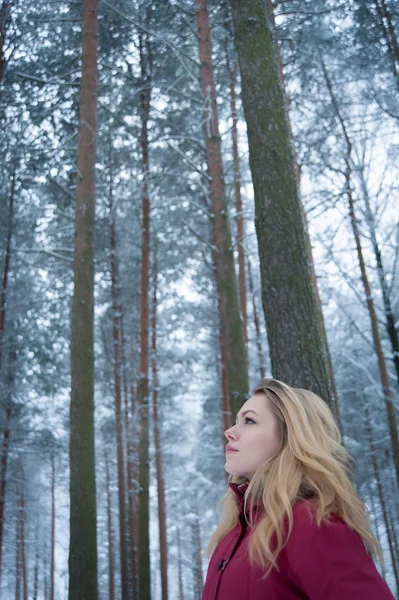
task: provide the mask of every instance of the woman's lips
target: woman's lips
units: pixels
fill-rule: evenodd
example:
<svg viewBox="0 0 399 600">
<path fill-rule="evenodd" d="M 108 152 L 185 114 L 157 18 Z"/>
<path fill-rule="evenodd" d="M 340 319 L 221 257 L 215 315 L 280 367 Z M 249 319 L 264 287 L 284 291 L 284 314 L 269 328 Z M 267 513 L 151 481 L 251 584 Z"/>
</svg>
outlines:
<svg viewBox="0 0 399 600">
<path fill-rule="evenodd" d="M 227 446 L 225 450 L 225 453 L 234 452 L 238 452 L 238 450 L 232 448 L 228 446 Z"/>
</svg>

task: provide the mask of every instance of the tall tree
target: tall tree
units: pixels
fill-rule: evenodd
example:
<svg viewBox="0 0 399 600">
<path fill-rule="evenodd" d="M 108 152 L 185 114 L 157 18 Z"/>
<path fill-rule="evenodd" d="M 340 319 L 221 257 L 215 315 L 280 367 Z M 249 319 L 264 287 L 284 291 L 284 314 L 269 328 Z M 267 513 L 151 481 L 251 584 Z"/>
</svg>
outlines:
<svg viewBox="0 0 399 600">
<path fill-rule="evenodd" d="M 209 192 L 212 210 L 212 242 L 215 247 L 214 253 L 216 285 L 219 296 L 220 316 L 220 325 L 225 346 L 227 383 L 231 409 L 234 414 L 238 412 L 248 392 L 247 356 L 241 319 L 230 228 L 224 178 L 215 82 L 212 54 L 211 36 L 207 0 L 195 0 L 199 47 L 200 67 L 200 81 L 204 111 L 204 126 L 207 166 L 209 178 Z"/>
<path fill-rule="evenodd" d="M 139 594 L 140 600 L 151 600 L 149 519 L 149 391 L 148 387 L 149 373 L 149 305 L 150 251 L 150 207 L 149 184 L 149 144 L 148 127 L 151 103 L 152 83 L 152 51 L 150 38 L 140 33 L 139 40 L 141 76 L 140 107 L 141 133 L 142 188 L 142 236 L 140 318 L 140 357 L 138 395 L 138 401 L 140 424 L 139 463 L 139 480 L 140 484 L 139 501 L 139 535 L 138 546 Z"/>
<path fill-rule="evenodd" d="M 243 3 L 238 0 L 231 0 L 235 39 L 241 74 L 243 105 L 247 124 L 250 162 L 255 195 L 255 220 L 259 251 L 262 288 L 262 301 L 265 314 L 273 375 L 292 385 L 310 388 L 331 404 L 332 396 L 308 254 L 305 228 L 300 200 L 294 155 L 290 138 L 290 128 L 286 112 L 286 104 L 281 79 L 269 5 L 261 0 L 249 0 Z"/>
<path fill-rule="evenodd" d="M 94 355 L 93 340 L 94 318 L 94 250 L 96 138 L 98 9 L 97 0 L 83 0 L 82 52 L 82 70 L 80 90 L 79 134 L 78 147 L 76 192 L 74 282 L 72 313 L 71 362 L 70 445 L 70 540 L 69 563 L 69 600 L 98 600 L 97 581 L 96 489 L 95 484 L 94 413 Z"/>
<path fill-rule="evenodd" d="M 323 59 L 321 63 L 326 84 L 334 111 L 340 126 L 345 147 L 345 190 L 348 202 L 348 208 L 349 218 L 356 246 L 356 251 L 370 322 L 374 349 L 378 364 L 379 373 L 390 435 L 397 480 L 399 487 L 399 435 L 396 415 L 389 375 L 381 340 L 377 315 L 366 265 L 355 208 L 355 201 L 353 192 L 352 143 L 336 97 L 334 89 Z"/>
<path fill-rule="evenodd" d="M 127 530 L 126 523 L 125 463 L 124 455 L 125 449 L 123 431 L 122 396 L 121 349 L 121 309 L 118 291 L 119 285 L 119 275 L 117 255 L 116 229 L 115 225 L 113 195 L 113 183 L 111 179 L 109 191 L 110 205 L 111 261 L 111 284 L 112 306 L 113 336 L 114 393 L 115 399 L 115 418 L 117 453 L 118 485 L 119 529 L 121 580 L 121 596 L 122 600 L 128 600 L 129 596 L 128 567 L 127 544 L 126 534 Z"/>
</svg>

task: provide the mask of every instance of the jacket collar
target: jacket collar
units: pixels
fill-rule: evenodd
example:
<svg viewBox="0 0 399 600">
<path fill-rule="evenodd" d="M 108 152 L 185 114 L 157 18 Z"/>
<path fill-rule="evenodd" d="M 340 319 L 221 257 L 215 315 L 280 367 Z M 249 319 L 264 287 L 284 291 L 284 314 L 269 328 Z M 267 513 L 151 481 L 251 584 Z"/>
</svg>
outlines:
<svg viewBox="0 0 399 600">
<path fill-rule="evenodd" d="M 229 483 L 229 486 L 232 490 L 236 496 L 238 500 L 240 508 L 240 514 L 244 514 L 244 509 L 245 495 L 249 485 L 248 481 L 242 484 L 233 483 Z M 258 500 L 253 503 L 252 508 L 252 512 L 258 517 L 262 513 L 263 505 L 262 500 Z M 251 507 L 249 502 L 246 508 L 246 512 L 248 515 L 251 511 Z"/>
<path fill-rule="evenodd" d="M 229 483 L 229 486 L 232 490 L 236 496 L 241 507 L 244 504 L 245 494 L 247 490 L 249 483 L 248 481 L 242 484 L 233 483 Z"/>
</svg>

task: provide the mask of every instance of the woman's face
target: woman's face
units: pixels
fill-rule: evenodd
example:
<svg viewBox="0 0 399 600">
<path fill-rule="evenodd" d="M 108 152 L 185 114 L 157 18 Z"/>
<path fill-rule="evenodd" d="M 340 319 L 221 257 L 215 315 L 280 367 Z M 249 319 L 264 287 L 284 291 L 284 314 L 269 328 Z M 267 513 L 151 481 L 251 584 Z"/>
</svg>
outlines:
<svg viewBox="0 0 399 600">
<path fill-rule="evenodd" d="M 226 446 L 225 459 L 225 469 L 229 474 L 237 476 L 245 476 L 250 480 L 259 466 L 277 453 L 281 444 L 278 433 L 277 419 L 270 407 L 268 397 L 264 394 L 256 394 L 244 403 L 237 416 L 236 424 L 224 432 L 228 442 Z"/>
</svg>

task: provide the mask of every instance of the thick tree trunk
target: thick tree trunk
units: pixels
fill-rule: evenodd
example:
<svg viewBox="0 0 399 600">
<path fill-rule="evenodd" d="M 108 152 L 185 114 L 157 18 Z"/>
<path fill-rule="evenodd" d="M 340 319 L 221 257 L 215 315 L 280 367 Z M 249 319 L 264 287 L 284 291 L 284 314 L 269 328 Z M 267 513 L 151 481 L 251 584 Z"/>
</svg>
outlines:
<svg viewBox="0 0 399 600">
<path fill-rule="evenodd" d="M 55 517 L 56 519 L 55 510 L 55 461 L 54 456 L 52 456 L 51 463 L 52 474 L 51 475 L 51 538 L 50 561 L 50 600 L 55 600 Z"/>
<path fill-rule="evenodd" d="M 7 63 L 5 57 L 5 43 L 7 34 L 7 30 L 9 26 L 11 19 L 11 12 L 12 0 L 3 0 L 0 9 L 0 85 L 4 78 Z"/>
<path fill-rule="evenodd" d="M 256 302 L 256 297 L 254 291 L 253 280 L 251 266 L 249 259 L 247 261 L 248 278 L 249 282 L 250 293 L 252 297 L 252 303 L 254 323 L 255 327 L 256 343 L 258 358 L 259 368 L 259 372 L 261 379 L 264 379 L 266 375 L 266 371 L 264 363 L 264 357 L 262 345 L 262 338 L 258 313 Z"/>
<path fill-rule="evenodd" d="M 138 403 L 140 423 L 139 474 L 140 491 L 139 496 L 139 529 L 138 552 L 139 580 L 139 600 L 150 600 L 151 594 L 149 538 L 149 408 L 148 380 L 149 376 L 149 275 L 150 253 L 150 210 L 149 187 L 149 150 L 148 127 L 151 99 L 152 79 L 152 58 L 150 42 L 148 38 L 144 41 L 140 35 L 140 58 L 142 82 L 142 89 L 140 94 L 141 114 L 141 142 L 143 183 L 142 192 L 142 245 L 141 268 L 140 336 L 140 358 L 138 396 Z"/>
<path fill-rule="evenodd" d="M 165 491 L 162 462 L 162 452 L 160 436 L 160 426 L 158 410 L 158 389 L 159 385 L 157 367 L 157 266 L 155 258 L 154 263 L 154 273 L 152 313 L 152 345 L 151 349 L 152 367 L 152 382 L 153 416 L 155 452 L 158 500 L 158 517 L 160 548 L 160 562 L 161 576 L 162 600 L 168 600 L 168 563 L 167 544 L 166 521 L 166 508 Z"/>
<path fill-rule="evenodd" d="M 324 63 L 322 59 L 322 67 L 327 87 L 331 100 L 332 105 L 339 121 L 346 147 L 346 154 L 345 189 L 347 194 L 349 218 L 355 241 L 357 255 L 365 297 L 370 319 L 374 348 L 377 358 L 380 378 L 390 434 L 397 481 L 399 486 L 399 438 L 395 410 L 388 372 L 381 342 L 376 311 L 375 308 L 370 284 L 368 278 L 366 269 L 358 224 L 355 213 L 355 208 L 352 190 L 352 169 L 351 158 L 352 146 L 345 123 L 341 115 L 340 111 L 329 76 Z"/>
<path fill-rule="evenodd" d="M 127 534 L 125 475 L 124 445 L 123 426 L 122 397 L 121 358 L 121 347 L 120 304 L 118 296 L 118 290 L 119 280 L 117 258 L 116 236 L 115 225 L 112 212 L 113 208 L 111 199 L 110 211 L 111 227 L 111 284 L 113 319 L 113 353 L 114 375 L 115 416 L 117 454 L 118 486 L 119 528 L 121 574 L 121 596 L 122 600 L 129 600 L 128 561 L 126 532 Z"/>
<path fill-rule="evenodd" d="M 278 62 L 269 5 L 261 0 L 231 0 L 236 45 L 240 64 L 243 104 L 247 122 L 250 162 L 255 194 L 255 221 L 260 257 L 263 308 L 265 313 L 273 375 L 289 384 L 310 389 L 332 405 L 332 396 L 320 327 L 318 311 L 306 243 L 306 236 L 298 187 L 295 160 L 290 137 L 290 128 L 286 112 L 285 97 Z"/>
<path fill-rule="evenodd" d="M 72 312 L 71 367 L 70 450 L 70 540 L 69 563 L 69 600 L 98 600 L 97 579 L 96 491 L 95 486 L 94 411 L 94 358 L 93 337 L 94 315 L 94 250 L 95 194 L 96 130 L 98 11 L 97 0 L 83 0 L 83 13 L 82 78 L 81 77 L 76 203 L 75 232 L 74 289 Z"/>
<path fill-rule="evenodd" d="M 382 510 L 386 531 L 391 558 L 391 561 L 394 574 L 397 591 L 399 595 L 399 576 L 396 559 L 392 533 L 392 530 L 390 526 L 386 502 L 378 464 L 376 454 L 376 450 L 372 433 L 370 417 L 368 406 L 366 405 L 365 409 L 366 419 L 366 426 L 370 450 L 371 460 L 377 485 L 380 504 Z"/>
<path fill-rule="evenodd" d="M 207 4 L 207 0 L 195 0 L 199 45 L 200 69 L 200 82 L 204 105 L 204 128 L 207 164 L 210 181 L 210 194 L 213 216 L 211 227 L 215 248 L 216 267 L 215 272 L 220 303 L 220 320 L 223 333 L 227 363 L 227 382 L 231 409 L 236 415 L 248 393 L 247 357 L 240 312 L 231 236 L 228 215 L 223 169 L 215 84 L 212 57 L 212 51 Z"/>
<path fill-rule="evenodd" d="M 11 243 L 13 231 L 14 205 L 15 188 L 16 178 L 16 166 L 14 168 L 11 179 L 8 222 L 5 255 L 5 259 L 2 283 L 0 294 L 0 371 L 1 371 L 3 352 L 4 338 L 6 314 L 6 300 L 11 254 Z"/>
<path fill-rule="evenodd" d="M 110 483 L 109 465 L 107 452 L 105 450 L 104 455 L 105 462 L 106 484 L 107 506 L 107 523 L 108 545 L 108 600 L 115 600 L 115 587 L 114 583 L 115 579 L 114 572 L 114 562 L 113 539 L 112 510 Z"/>
</svg>

